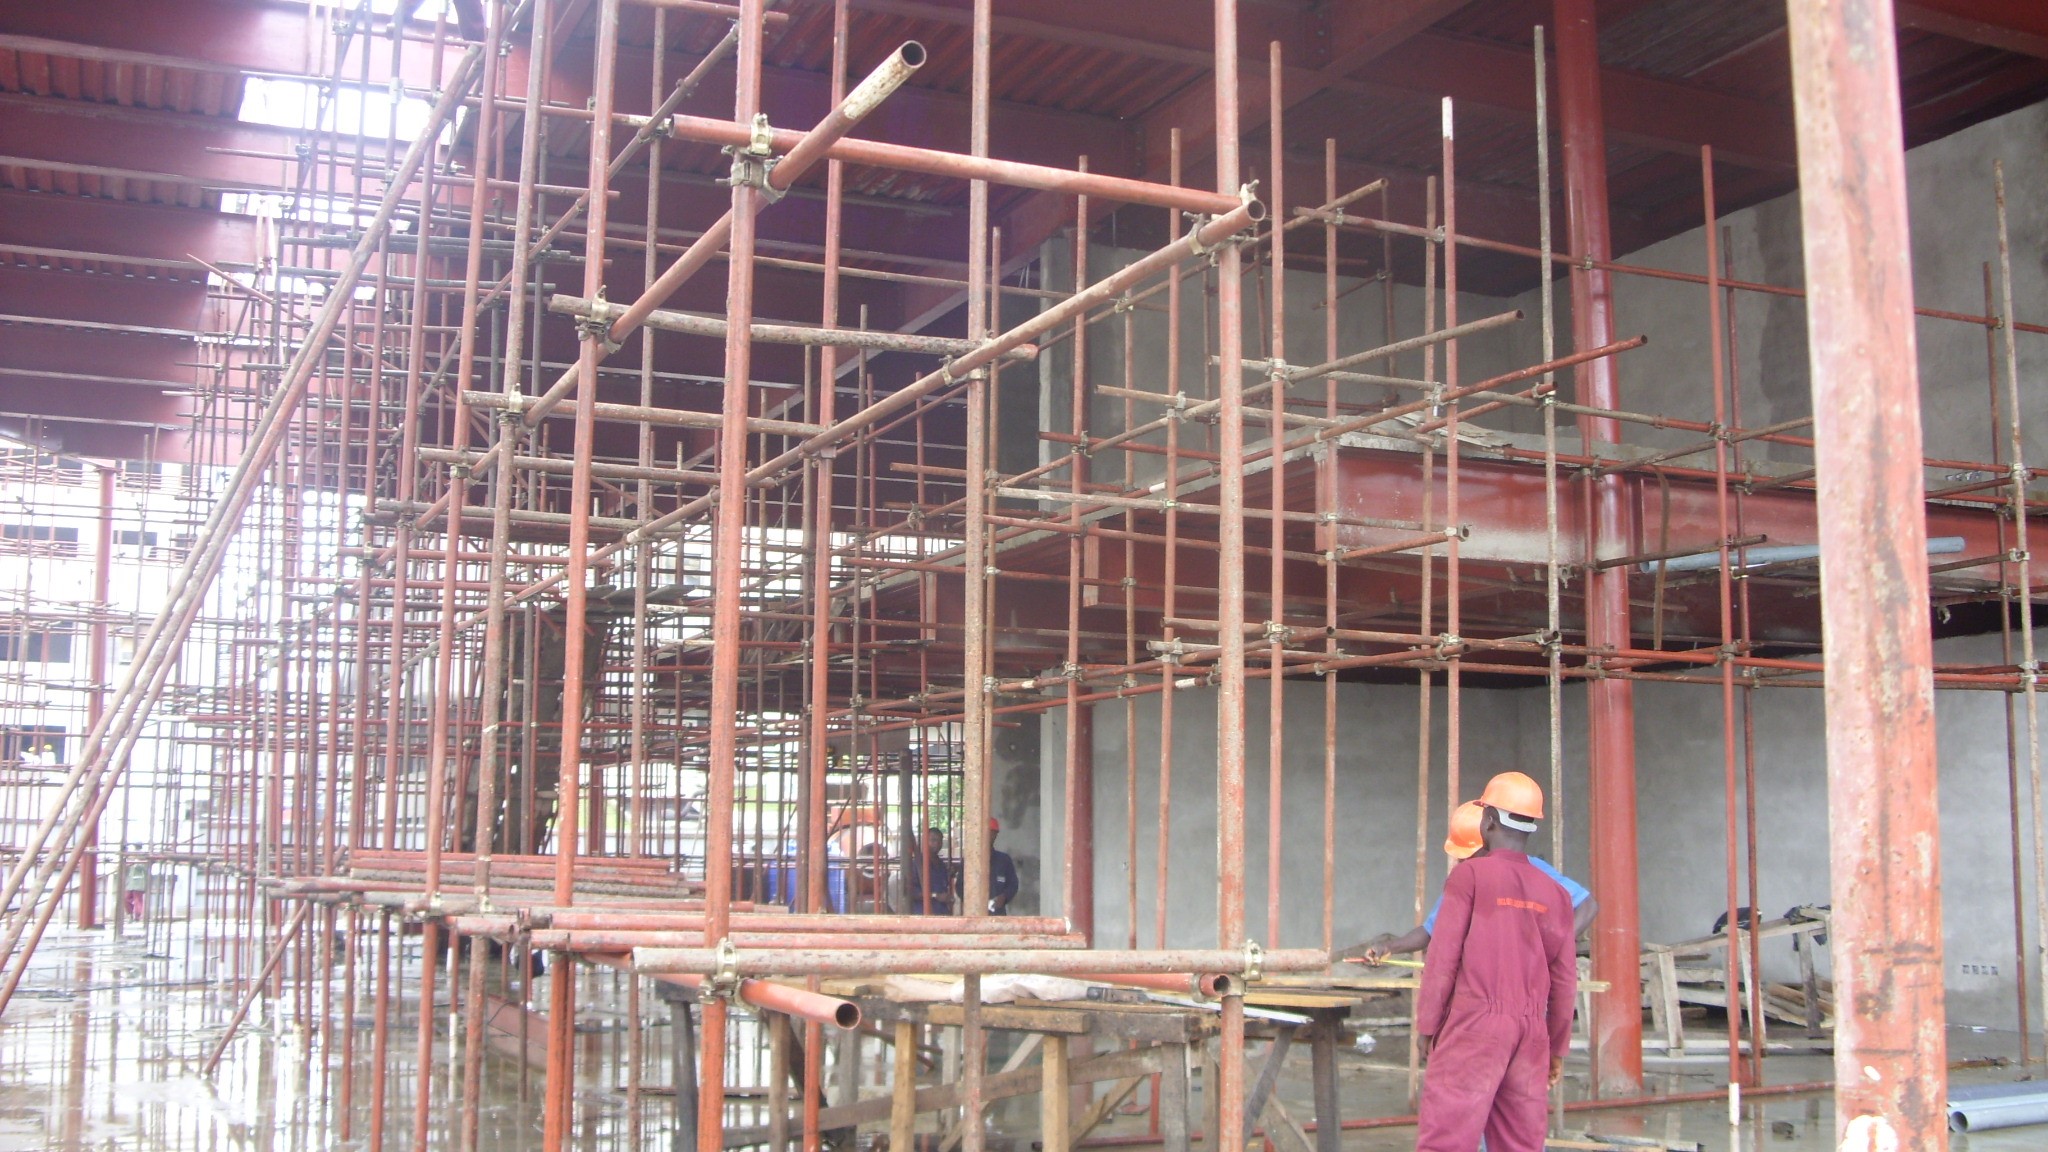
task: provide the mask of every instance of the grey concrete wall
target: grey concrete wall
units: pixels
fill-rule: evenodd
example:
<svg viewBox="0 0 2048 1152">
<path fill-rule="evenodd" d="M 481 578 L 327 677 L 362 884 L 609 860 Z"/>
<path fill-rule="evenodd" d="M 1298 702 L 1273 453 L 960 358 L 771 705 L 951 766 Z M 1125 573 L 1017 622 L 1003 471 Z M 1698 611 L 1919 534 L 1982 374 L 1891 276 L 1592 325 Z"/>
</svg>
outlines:
<svg viewBox="0 0 2048 1152">
<path fill-rule="evenodd" d="M 1417 832 L 1418 694 L 1414 687 L 1343 684 L 1337 694 L 1335 936 L 1339 946 L 1414 925 Z M 1266 946 L 1321 946 L 1323 935 L 1324 694 L 1321 684 L 1290 682 L 1284 702 L 1280 935 L 1268 932 L 1269 697 L 1264 682 L 1254 682 L 1247 702 L 1246 905 L 1250 935 Z M 1131 922 L 1128 885 L 1135 874 L 1139 946 L 1155 946 L 1161 709 L 1156 694 L 1129 704 L 1096 705 L 1094 746 L 1097 939 L 1100 946 L 1124 946 Z M 1166 945 L 1213 946 L 1217 939 L 1216 718 L 1213 689 L 1197 688 L 1175 693 Z M 1462 739 L 1465 780 L 1521 765 L 1523 694 L 1509 691 L 1467 691 Z M 1425 886 L 1432 901 L 1443 875 L 1446 719 L 1439 689 L 1434 708 Z M 1055 709 L 1044 718 L 1043 812 L 1061 812 L 1065 786 L 1065 712 Z M 1048 816 L 1043 837 L 1048 911 L 1058 909 L 1059 820 Z M 1131 748 L 1136 749 L 1137 853 L 1128 852 Z"/>
<path fill-rule="evenodd" d="M 1164 292 L 1089 326 L 1087 342 L 1088 383 L 1171 394 L 1167 373 L 1170 327 Z M 1207 363 L 1215 349 L 1213 292 L 1215 269 L 1191 265 L 1183 282 L 1179 390 L 1197 398 L 1216 395 L 1216 367 Z M 1328 360 L 1321 270 L 1287 273 L 1285 361 L 1306 366 Z M 1384 284 L 1340 276 L 1336 353 L 1346 356 L 1389 343 Z M 1459 380 L 1467 382 L 1510 371 L 1540 357 L 1522 357 L 1522 344 L 1541 349 L 1540 335 L 1529 335 L 1530 321 L 1469 337 L 1459 343 Z M 1040 427 L 1072 433 L 1073 344 L 1064 340 L 1039 358 Z M 1264 360 L 1271 350 L 1271 324 L 1264 300 L 1269 273 L 1246 272 L 1244 357 Z M 1425 294 L 1417 286 L 1393 285 L 1393 340 L 1425 331 Z M 1092 461 L 1096 478 L 1122 478 L 1127 454 L 1134 478 L 1148 483 L 1163 472 L 1163 459 L 1155 454 L 1103 452 Z M 1093 436 L 1109 436 L 1127 428 L 1123 398 L 1092 396 L 1088 418 Z M 1065 239 L 1044 246 L 1048 286 L 1065 289 L 1072 285 L 1072 249 Z M 1463 292 L 1459 298 L 1459 322 L 1472 322 L 1521 306 L 1517 302 Z M 1096 246 L 1090 249 L 1091 279 L 1101 279 L 1145 252 Z M 1343 403 L 1379 402 L 1384 398 L 1414 399 L 1420 393 L 1347 382 L 1339 393 Z M 1319 381 L 1290 389 L 1289 406 L 1294 411 L 1321 413 L 1326 386 Z M 1396 359 L 1391 375 L 1420 379 L 1425 373 L 1425 352 L 1415 350 Z M 1182 446 L 1199 450 L 1212 448 L 1213 425 L 1190 422 L 1183 433 Z M 1136 403 L 1130 421 L 1140 426 L 1164 414 L 1160 406 Z M 1267 435 L 1264 421 L 1247 420 L 1246 443 L 1263 443 Z M 1433 378 L 1443 380 L 1447 369 L 1441 350 L 1434 358 Z M 1045 443 L 1041 460 L 1064 454 L 1066 445 Z M 1374 361 L 1358 370 L 1387 375 L 1386 361 Z M 1146 436 L 1144 442 L 1164 444 L 1164 432 Z M 1261 373 L 1247 373 L 1247 384 L 1263 378 Z"/>
<path fill-rule="evenodd" d="M 1945 690 L 1937 694 L 1944 915 L 1951 1021 L 2012 1029 L 2018 980 L 2004 700 L 1992 692 Z M 1641 682 L 1637 687 L 1641 913 L 1645 941 L 1674 941 L 1707 935 L 1726 908 L 1726 804 L 1720 693 L 1711 688 Z M 1416 874 L 1418 692 L 1407 686 L 1343 684 L 1338 691 L 1334 937 L 1339 946 L 1413 924 Z M 1246 904 L 1251 936 L 1270 946 L 1316 946 L 1322 942 L 1323 689 L 1317 684 L 1290 683 L 1285 700 L 1281 932 L 1276 942 L 1267 931 L 1268 697 L 1256 681 L 1247 703 Z M 1819 691 L 1784 687 L 1751 693 L 1756 745 L 1758 903 L 1766 919 L 1797 905 L 1830 903 L 1824 719 Z M 1129 885 L 1136 876 L 1138 945 L 1155 946 L 1160 727 L 1157 696 L 1126 704 L 1098 704 L 1094 720 L 1097 945 L 1124 947 L 1131 927 Z M 1211 946 L 1215 941 L 1217 874 L 1213 691 L 1197 688 L 1175 694 L 1167 946 Z M 1512 767 L 1549 782 L 1547 694 L 1534 688 L 1464 692 L 1460 798 L 1475 798 L 1486 776 Z M 1584 692 L 1568 685 L 1562 699 L 1564 797 L 1536 847 L 1581 881 L 1590 878 Z M 1065 715 L 1056 709 L 1043 719 L 1039 839 L 1045 912 L 1060 912 Z M 1433 691 L 1430 812 L 1424 835 L 1425 889 L 1432 901 L 1442 882 L 1446 776 L 1444 690 Z M 1935 654 L 1945 664 L 1999 662 L 1996 636 L 1942 640 Z M 1795 972 L 1789 943 L 1766 944 L 1766 972 L 1782 980 Z M 1128 851 L 1131 749 L 1136 751 L 1137 852 Z M 2026 814 L 2019 848 L 2030 872 L 2033 848 Z M 2021 811 L 2028 814 L 2021 719 Z M 1563 852 L 1552 853 L 1551 833 L 1563 821 Z M 1737 902 L 1751 904 L 1745 869 Z M 2032 889 L 2024 888 L 2032 939 Z"/>
<path fill-rule="evenodd" d="M 1915 299 L 1921 307 L 1985 315 L 1984 263 L 1998 267 L 1992 166 L 2002 159 L 2007 180 L 2016 314 L 2022 322 L 2048 322 L 2048 245 L 2048 103 L 2019 111 L 1913 150 L 1907 155 Z M 1703 421 L 1714 419 L 1705 286 L 1632 276 L 1616 277 L 1616 336 L 1647 335 L 1650 345 L 1619 359 L 1624 407 Z M 1730 371 L 1739 389 L 1743 423 L 1752 427 L 1811 415 L 1804 300 L 1742 291 L 1735 296 Z M 1923 317 L 1916 325 L 1927 454 L 1961 460 L 1985 460 L 1993 448 L 1985 333 L 1981 326 Z M 1721 217 L 1734 279 L 1800 288 L 1805 281 L 1797 196 L 1787 196 Z M 2020 332 L 2017 341 L 2028 458 L 2039 462 L 2048 451 L 2048 393 L 2024 385 L 2048 372 L 2048 337 Z M 1705 232 L 1699 228 L 1621 258 L 1625 263 L 1701 275 L 1706 273 Z M 1514 300 L 1532 319 L 1512 332 L 1522 363 L 1539 360 L 1538 293 L 1533 290 Z M 1661 446 L 1685 443 L 1695 435 L 1631 425 L 1625 434 L 1631 442 Z M 1560 279 L 1556 293 L 1559 348 L 1570 348 L 1569 293 Z M 1811 455 L 1798 447 L 1757 445 L 1748 450 L 1764 459 L 1808 461 Z M 1538 430 L 1533 412 L 1514 409 L 1488 419 L 1523 432 Z"/>
<path fill-rule="evenodd" d="M 2001 693 L 1946 689 L 1937 694 L 1942 889 L 1950 1019 L 1958 1024 L 2014 1028 L 2017 981 L 2006 725 Z M 1637 752 L 1642 928 L 1645 940 L 1669 941 L 1706 935 L 1726 908 L 1726 807 L 1720 691 L 1686 685 L 1637 683 Z M 1823 702 L 1817 689 L 1783 688 L 1748 692 L 1755 725 L 1759 907 L 1768 919 L 1798 904 L 1831 902 Z M 1565 816 L 1571 829 L 1563 865 L 1582 879 L 1590 872 L 1586 844 L 1585 710 L 1583 689 L 1567 688 L 1564 697 Z M 1545 702 L 1540 691 L 1518 692 L 1524 761 L 1545 764 Z M 1999 639 L 1995 636 L 1952 639 L 1936 644 L 1937 661 L 1960 664 L 2001 662 Z M 1789 944 L 1767 944 L 1766 967 L 1783 977 L 1793 971 Z M 2032 812 L 2024 782 L 2024 717 L 2019 726 L 2023 812 Z M 2031 872 L 2032 842 L 2023 818 L 2021 850 Z M 2032 890 L 2024 894 L 2032 937 Z M 1738 903 L 1750 903 L 1745 877 Z"/>
<path fill-rule="evenodd" d="M 2005 704 L 1998 694 L 1947 690 L 1938 695 L 1943 886 L 1951 1020 L 2011 1029 L 2017 974 Z M 2048 322 L 2048 104 L 2041 104 L 1915 150 L 1908 155 L 1916 300 L 1923 306 L 1969 313 L 1985 312 L 1983 264 L 1997 259 L 1991 167 L 2006 164 L 2018 318 Z M 1643 931 L 1650 941 L 1705 935 L 1725 906 L 1725 799 L 1719 694 L 1714 689 L 1644 683 L 1637 688 Z M 1345 685 L 1339 689 L 1336 937 L 1339 943 L 1412 923 L 1415 885 L 1417 694 L 1413 687 Z M 1766 916 L 1830 899 L 1822 696 L 1809 688 L 1755 693 L 1759 905 Z M 1268 944 L 1316 944 L 1321 935 L 1322 688 L 1291 683 L 1285 701 L 1283 924 L 1278 941 L 1265 930 L 1267 690 L 1254 682 L 1248 706 L 1247 903 L 1252 935 Z M 1127 883 L 1136 870 L 1138 944 L 1152 945 L 1160 740 L 1157 696 L 1097 709 L 1095 739 L 1098 942 L 1122 945 L 1132 919 Z M 1620 363 L 1625 407 L 1704 421 L 1714 418 L 1704 287 L 1625 276 L 1617 280 L 1617 334 L 1652 340 Z M 1208 689 L 1177 696 L 1167 944 L 1213 942 L 1216 883 L 1214 710 Z M 1985 461 L 1994 443 L 1985 333 L 1980 327 L 1924 318 L 1916 323 L 1928 454 Z M 1734 307 L 1731 369 L 1746 426 L 1810 415 L 1804 302 L 1795 297 L 1741 293 Z M 1468 796 L 1488 772 L 1511 766 L 1546 776 L 1548 711 L 1541 689 L 1467 692 L 1463 725 Z M 1734 277 L 1790 287 L 1804 282 L 1797 198 L 1790 196 L 1723 217 Z M 1529 321 L 1462 345 L 1463 381 L 1539 361 L 1542 333 L 1537 291 L 1509 301 L 1467 296 L 1459 305 L 1466 320 L 1521 306 Z M 1562 866 L 1587 875 L 1584 693 L 1566 690 Z M 1046 910 L 1057 910 L 1065 717 L 1055 711 L 1043 719 L 1040 837 Z M 2028 459 L 2048 461 L 2048 339 L 2018 336 Z M 1321 273 L 1289 274 L 1288 361 L 1311 363 L 1324 357 Z M 1344 279 L 1338 321 L 1340 355 L 1384 342 L 1381 288 Z M 1128 316 L 1135 386 L 1164 392 L 1166 319 L 1159 311 L 1136 311 Z M 1186 282 L 1181 390 L 1207 396 L 1204 275 Z M 1444 719 L 1438 691 L 1425 882 L 1432 895 L 1441 882 Z M 1124 383 L 1124 316 L 1093 327 L 1088 370 L 1096 384 Z M 1072 355 L 1064 349 L 1041 362 L 1041 426 L 1065 431 Z M 1623 258 L 1629 263 L 1703 273 L 1706 235 L 1698 229 Z M 1996 637 L 1941 642 L 1942 661 L 1999 663 Z M 1396 335 L 1422 330 L 1421 292 L 1395 289 Z M 1126 845 L 1127 751 L 1135 747 L 1138 840 L 1134 856 Z M 1248 278 L 1246 356 L 1265 355 L 1264 321 Z M 1097 435 L 1122 428 L 1123 402 L 1098 397 L 1089 414 Z M 1629 426 L 1630 441 L 1659 447 L 1685 442 L 1690 435 Z M 1071 256 L 1057 243 L 1047 250 L 1053 285 L 1071 280 Z M 1751 459 L 1807 461 L 1804 449 L 1757 446 Z M 1558 281 L 1558 348 L 1570 348 L 1568 302 Z M 1132 255 L 1098 248 L 1090 267 L 1098 277 Z M 1535 431 L 1534 414 L 1511 409 L 1491 419 L 1505 426 Z M 2022 850 L 2031 860 L 2031 799 L 2022 794 Z M 1121 473 L 1122 460 L 1097 456 L 1098 479 Z M 1137 457 L 1136 476 L 1151 479 L 1157 458 Z M 1784 972 L 1790 949 L 1780 945 L 1766 964 Z M 1405 357 L 1400 374 L 1421 375 L 1421 355 Z"/>
<path fill-rule="evenodd" d="M 1018 915 L 1038 915 L 1041 905 L 1041 874 L 1040 843 L 1042 831 L 1040 796 L 1041 754 L 1041 726 L 1029 717 L 1022 721 L 996 727 L 993 743 L 993 764 L 995 775 L 990 797 L 990 812 L 1002 825 L 995 846 L 1011 855 L 1019 873 L 1020 888 L 1011 910 Z"/>
</svg>

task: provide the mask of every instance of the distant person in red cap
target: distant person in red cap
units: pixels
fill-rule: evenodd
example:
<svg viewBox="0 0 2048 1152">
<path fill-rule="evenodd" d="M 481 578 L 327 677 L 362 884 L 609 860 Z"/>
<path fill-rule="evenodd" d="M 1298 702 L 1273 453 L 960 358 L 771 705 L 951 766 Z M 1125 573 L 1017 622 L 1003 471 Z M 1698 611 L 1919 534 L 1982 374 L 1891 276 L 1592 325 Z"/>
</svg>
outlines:
<svg viewBox="0 0 2048 1152">
<path fill-rule="evenodd" d="M 989 824 L 990 862 L 988 915 L 1006 915 L 1009 905 L 1018 893 L 1020 887 L 1016 867 L 1011 856 L 995 848 L 995 841 L 1001 827 L 998 819 L 991 817 Z M 956 891 L 961 891 L 964 884 L 964 868 L 963 874 L 955 880 Z"/>
<path fill-rule="evenodd" d="M 1510 771 L 1492 779 L 1482 797 L 1481 836 L 1487 851 L 1454 867 L 1446 881 L 1440 916 L 1430 940 L 1417 1007 L 1416 1028 L 1428 1065 L 1418 1118 L 1417 1152 L 1474 1152 L 1483 1134 L 1488 1152 L 1544 1152 L 1548 1088 L 1559 1080 L 1569 1043 L 1577 978 L 1571 903 L 1563 887 L 1530 863 L 1525 848 L 1543 813 L 1542 790 L 1526 775 Z"/>
</svg>

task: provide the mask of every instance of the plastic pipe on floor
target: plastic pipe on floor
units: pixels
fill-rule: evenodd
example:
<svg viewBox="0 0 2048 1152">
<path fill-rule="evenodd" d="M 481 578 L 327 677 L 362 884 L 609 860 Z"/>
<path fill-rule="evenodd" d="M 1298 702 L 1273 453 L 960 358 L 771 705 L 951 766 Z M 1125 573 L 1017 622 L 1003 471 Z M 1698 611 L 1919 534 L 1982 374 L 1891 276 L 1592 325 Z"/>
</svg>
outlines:
<svg viewBox="0 0 2048 1152">
<path fill-rule="evenodd" d="M 1953 1131 L 1963 1133 L 2003 1128 L 2048 1123 L 2048 1088 L 2037 1084 L 2013 1084 L 2009 1085 L 1988 1085 L 1953 1088 L 1948 1093 L 1948 1126 Z"/>
</svg>

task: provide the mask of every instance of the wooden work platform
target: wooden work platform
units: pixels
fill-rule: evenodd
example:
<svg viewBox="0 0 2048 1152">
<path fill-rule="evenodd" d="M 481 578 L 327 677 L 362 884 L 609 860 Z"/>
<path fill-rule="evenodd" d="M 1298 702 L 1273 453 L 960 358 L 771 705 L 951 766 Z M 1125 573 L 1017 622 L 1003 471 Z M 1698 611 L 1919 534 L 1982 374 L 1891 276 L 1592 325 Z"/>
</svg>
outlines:
<svg viewBox="0 0 2048 1152">
<path fill-rule="evenodd" d="M 1215 1004 L 1190 999 L 1186 1004 L 1105 1000 L 1021 1001 L 979 1006 L 978 1018 L 985 1035 L 1011 1034 L 998 1044 L 1001 1065 L 983 1074 L 979 1093 L 984 1106 L 1013 1098 L 1038 1096 L 1042 1152 L 1065 1152 L 1092 1133 L 1146 1082 L 1156 1079 L 1162 1144 L 1168 1152 L 1189 1152 L 1200 1133 L 1215 1131 L 1220 1100 L 1212 1090 L 1203 1092 L 1203 1127 L 1194 1129 L 1192 1086 L 1218 1083 L 1216 1043 L 1221 1017 Z M 891 1149 L 912 1149 L 922 1124 L 925 1146 L 951 1152 L 962 1138 L 958 1113 L 966 1096 L 959 1068 L 966 1011 L 961 1003 L 906 1000 L 879 993 L 870 982 L 848 981 L 827 988 L 857 1001 L 863 1011 L 863 1030 L 840 1034 L 838 1060 L 819 1123 L 827 1130 L 849 1134 L 862 1125 L 888 1124 Z M 1384 992 L 1289 985 L 1255 987 L 1247 996 L 1247 1037 L 1266 1046 L 1249 1059 L 1245 1092 L 1245 1137 L 1261 1130 L 1279 1152 L 1337 1152 L 1341 1135 L 1336 1059 L 1345 1019 L 1359 1002 L 1388 995 Z M 797 1033 L 784 1022 L 771 1021 L 770 1122 L 725 1133 L 724 1148 L 790 1149 L 802 1123 L 787 1086 L 802 1064 Z M 1313 1142 L 1275 1092 L 1283 1064 L 1295 1043 L 1308 1044 L 1312 1054 L 1317 1135 Z M 859 1067 L 864 1039 L 877 1040 L 891 1066 L 887 1093 L 861 1097 L 857 1086 L 881 1080 L 876 1069 Z M 1098 1084 L 1107 1090 L 1080 1095 L 1085 1106 L 1075 1109 L 1076 1086 Z"/>
</svg>

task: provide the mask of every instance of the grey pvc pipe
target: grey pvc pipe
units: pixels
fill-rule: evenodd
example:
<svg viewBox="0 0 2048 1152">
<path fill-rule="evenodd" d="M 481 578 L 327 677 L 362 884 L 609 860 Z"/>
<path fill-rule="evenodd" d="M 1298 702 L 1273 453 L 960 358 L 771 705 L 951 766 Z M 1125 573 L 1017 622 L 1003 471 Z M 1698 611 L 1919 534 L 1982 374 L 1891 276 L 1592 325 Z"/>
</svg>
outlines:
<svg viewBox="0 0 2048 1152">
<path fill-rule="evenodd" d="M 1771 563 L 1813 559 L 1819 557 L 1820 549 L 1813 545 L 1783 545 L 1747 548 L 1742 557 L 1748 568 Z M 1655 574 L 1660 564 L 1667 573 L 1702 571 L 1717 568 L 1720 562 L 1719 550 L 1671 558 L 1663 562 L 1653 561 L 1638 565 L 1642 573 Z M 1965 547 L 1964 537 L 1931 537 L 1927 543 L 1928 555 L 1959 554 Z"/>
<path fill-rule="evenodd" d="M 2048 1087 L 2035 1083 L 2022 1084 L 1988 1085 L 1953 1088 L 1948 1093 L 1948 1125 L 1953 1132 L 1969 1132 L 2048 1123 Z"/>
</svg>

